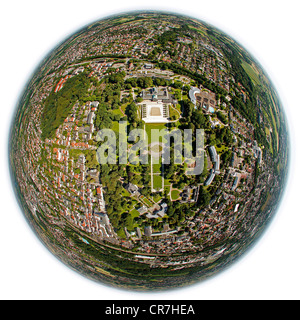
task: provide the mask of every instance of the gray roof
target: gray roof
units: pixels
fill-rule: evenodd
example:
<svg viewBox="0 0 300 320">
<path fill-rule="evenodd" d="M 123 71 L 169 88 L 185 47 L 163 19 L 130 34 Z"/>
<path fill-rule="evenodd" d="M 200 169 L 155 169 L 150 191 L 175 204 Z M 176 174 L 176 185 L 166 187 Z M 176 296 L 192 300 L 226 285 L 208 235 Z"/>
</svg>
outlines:
<svg viewBox="0 0 300 320">
<path fill-rule="evenodd" d="M 189 91 L 189 96 L 193 104 L 196 105 L 196 100 L 195 95 L 196 93 L 200 93 L 200 89 L 195 87 L 191 87 L 191 89 Z"/>
<path fill-rule="evenodd" d="M 210 172 L 210 175 L 205 182 L 205 186 L 207 186 L 211 184 L 215 176 L 215 173 L 212 169 Z"/>
</svg>

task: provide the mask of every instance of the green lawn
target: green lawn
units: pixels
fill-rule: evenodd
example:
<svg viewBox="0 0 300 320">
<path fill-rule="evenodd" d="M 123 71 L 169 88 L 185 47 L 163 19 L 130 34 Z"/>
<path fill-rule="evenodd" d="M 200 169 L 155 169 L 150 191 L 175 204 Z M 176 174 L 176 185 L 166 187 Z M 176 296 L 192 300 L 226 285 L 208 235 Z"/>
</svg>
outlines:
<svg viewBox="0 0 300 320">
<path fill-rule="evenodd" d="M 133 219 L 134 218 L 139 216 L 139 212 L 135 209 L 134 209 L 130 211 L 130 213 Z"/>
<path fill-rule="evenodd" d="M 161 164 L 152 164 L 152 167 L 153 173 L 161 173 Z"/>
<path fill-rule="evenodd" d="M 115 131 L 118 135 L 119 131 L 119 122 L 117 121 L 113 121 L 113 124 L 111 128 L 114 132 Z"/>
<path fill-rule="evenodd" d="M 162 129 L 166 129 L 166 128 L 165 124 L 161 123 L 147 123 L 146 125 L 145 123 L 145 128 L 148 138 L 148 142 L 150 145 L 151 141 L 151 130 L 153 129 L 157 129 L 161 130 Z M 163 142 L 165 141 L 163 140 L 162 140 Z"/>
<path fill-rule="evenodd" d="M 166 185 L 168 186 L 164 185 L 164 193 L 165 191 L 168 195 L 170 191 L 170 185 Z"/>
<path fill-rule="evenodd" d="M 156 190 L 160 190 L 162 187 L 162 176 L 160 175 L 153 175 L 153 188 Z"/>
<path fill-rule="evenodd" d="M 172 200 L 177 200 L 180 196 L 180 191 L 176 190 L 172 190 L 171 192 L 171 196 Z"/>
<path fill-rule="evenodd" d="M 128 191 L 124 188 L 122 188 L 122 195 L 125 197 L 129 197 L 130 195 L 129 191 Z"/>
<path fill-rule="evenodd" d="M 121 115 L 119 116 L 123 117 L 123 114 L 120 109 L 115 109 L 111 111 L 114 115 Z"/>
</svg>

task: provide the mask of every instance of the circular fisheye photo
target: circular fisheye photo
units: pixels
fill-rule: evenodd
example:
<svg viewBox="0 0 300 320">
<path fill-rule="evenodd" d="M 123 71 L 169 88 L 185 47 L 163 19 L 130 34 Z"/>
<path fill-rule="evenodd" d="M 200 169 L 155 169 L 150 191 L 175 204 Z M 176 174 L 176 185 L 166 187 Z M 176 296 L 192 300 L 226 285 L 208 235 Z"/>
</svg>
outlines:
<svg viewBox="0 0 300 320">
<path fill-rule="evenodd" d="M 26 85 L 17 106 L 11 126 L 9 149 L 11 178 L 19 204 L 28 222 L 38 237 L 54 256 L 71 268 L 91 280 L 122 289 L 144 291 L 175 289 L 196 283 L 213 276 L 226 268 L 252 246 L 264 231 L 276 212 L 285 188 L 288 168 L 289 140 L 286 118 L 277 93 L 259 62 L 229 35 L 198 19 L 172 13 L 153 11 L 140 11 L 111 16 L 92 23 L 75 33 L 51 51 L 38 66 Z"/>
</svg>

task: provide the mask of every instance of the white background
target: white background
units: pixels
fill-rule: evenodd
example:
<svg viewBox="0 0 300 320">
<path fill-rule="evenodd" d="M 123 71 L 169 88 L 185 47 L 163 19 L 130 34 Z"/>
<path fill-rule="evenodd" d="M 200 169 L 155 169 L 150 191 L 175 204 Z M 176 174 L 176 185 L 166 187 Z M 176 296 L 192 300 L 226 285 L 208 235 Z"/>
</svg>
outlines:
<svg viewBox="0 0 300 320">
<path fill-rule="evenodd" d="M 258 0 L 249 1 L 227 0 L 168 1 L 154 0 L 144 2 L 133 0 L 120 1 L 66 0 L 39 1 L 33 0 L 21 1 L 12 0 L 2 2 L 0 16 L 0 57 L 1 157 L 0 164 L 1 176 L 0 250 L 0 299 L 187 299 L 300 299 L 300 249 L 299 232 L 300 220 L 299 187 L 300 183 L 299 162 L 300 114 L 299 95 L 300 90 L 299 43 L 300 24 L 299 19 L 300 6 L 297 0 L 276 1 Z M 137 9 L 154 9 L 171 11 L 188 15 L 206 21 L 226 32 L 238 41 L 255 56 L 270 76 L 281 98 L 289 121 L 292 146 L 290 175 L 285 195 L 279 210 L 272 223 L 258 243 L 241 259 L 228 269 L 207 281 L 183 289 L 157 293 L 141 293 L 118 290 L 91 281 L 72 271 L 53 256 L 42 244 L 28 226 L 18 206 L 12 190 L 8 169 L 7 154 L 8 132 L 14 109 L 22 89 L 37 65 L 52 48 L 83 26 L 108 15 L 120 12 L 131 11 Z"/>
</svg>

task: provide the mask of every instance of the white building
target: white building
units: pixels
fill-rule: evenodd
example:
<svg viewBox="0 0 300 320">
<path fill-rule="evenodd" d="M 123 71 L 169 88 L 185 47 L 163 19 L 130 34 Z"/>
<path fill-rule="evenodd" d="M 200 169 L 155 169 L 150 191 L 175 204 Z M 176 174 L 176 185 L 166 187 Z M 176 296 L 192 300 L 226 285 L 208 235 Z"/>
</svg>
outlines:
<svg viewBox="0 0 300 320">
<path fill-rule="evenodd" d="M 195 95 L 196 93 L 200 93 L 200 89 L 195 87 L 191 87 L 191 89 L 189 91 L 189 96 L 191 100 L 191 101 L 196 107 L 196 100 L 197 102 Z"/>
<path fill-rule="evenodd" d="M 142 119 L 145 123 L 166 123 L 170 121 L 168 119 L 169 115 L 169 111 L 168 106 L 160 102 L 156 101 L 152 101 L 142 105 L 141 107 Z"/>
</svg>

